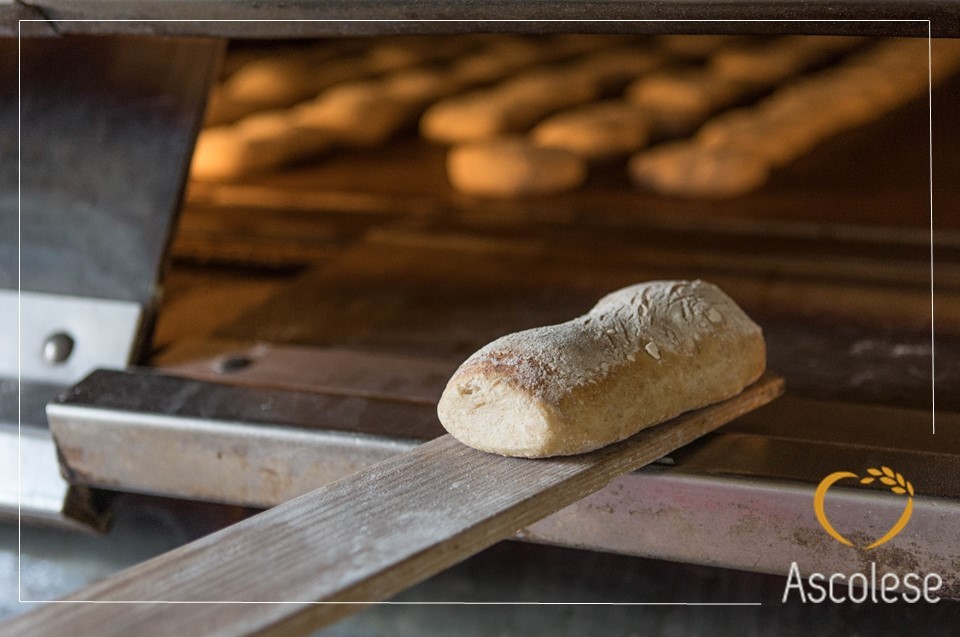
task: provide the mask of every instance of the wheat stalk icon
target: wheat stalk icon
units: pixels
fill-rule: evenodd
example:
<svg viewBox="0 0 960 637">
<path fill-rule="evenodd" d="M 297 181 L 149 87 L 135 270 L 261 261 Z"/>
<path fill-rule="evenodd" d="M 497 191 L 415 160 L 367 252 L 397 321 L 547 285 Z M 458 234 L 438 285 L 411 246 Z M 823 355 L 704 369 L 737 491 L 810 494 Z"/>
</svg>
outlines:
<svg viewBox="0 0 960 637">
<path fill-rule="evenodd" d="M 886 466 L 881 466 L 879 469 L 875 468 L 868 468 L 866 472 L 870 475 L 859 480 L 861 484 L 869 484 L 878 479 L 882 484 L 890 486 L 893 493 L 898 494 L 908 493 L 911 498 L 914 494 L 914 490 L 912 484 L 905 479 L 903 475 Z"/>
</svg>

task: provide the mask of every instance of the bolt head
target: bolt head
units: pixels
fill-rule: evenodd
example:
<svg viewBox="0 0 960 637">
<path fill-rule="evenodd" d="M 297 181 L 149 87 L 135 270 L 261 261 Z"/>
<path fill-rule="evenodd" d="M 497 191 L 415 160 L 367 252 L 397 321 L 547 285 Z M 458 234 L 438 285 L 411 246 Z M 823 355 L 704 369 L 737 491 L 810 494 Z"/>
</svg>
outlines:
<svg viewBox="0 0 960 637">
<path fill-rule="evenodd" d="M 74 348 L 75 343 L 72 337 L 65 333 L 55 333 L 49 337 L 44 344 L 42 352 L 43 359 L 48 363 L 53 365 L 65 363 L 70 357 Z"/>
</svg>

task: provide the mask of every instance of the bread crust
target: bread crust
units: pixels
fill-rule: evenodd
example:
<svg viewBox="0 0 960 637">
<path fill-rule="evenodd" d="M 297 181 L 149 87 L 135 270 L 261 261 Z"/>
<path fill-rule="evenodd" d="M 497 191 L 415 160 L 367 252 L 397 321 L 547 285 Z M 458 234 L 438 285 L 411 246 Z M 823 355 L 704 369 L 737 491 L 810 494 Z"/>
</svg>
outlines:
<svg viewBox="0 0 960 637">
<path fill-rule="evenodd" d="M 681 413 L 730 398 L 758 379 L 765 369 L 765 347 L 761 329 L 729 297 L 712 284 L 698 281 L 654 281 L 621 289 L 603 298 L 586 314 L 565 323 L 510 334 L 490 343 L 465 361 L 450 380 L 438 404 L 439 419 L 450 434 L 471 447 L 507 456 L 543 457 L 579 454 L 622 440 L 647 427 L 669 420 Z"/>
</svg>

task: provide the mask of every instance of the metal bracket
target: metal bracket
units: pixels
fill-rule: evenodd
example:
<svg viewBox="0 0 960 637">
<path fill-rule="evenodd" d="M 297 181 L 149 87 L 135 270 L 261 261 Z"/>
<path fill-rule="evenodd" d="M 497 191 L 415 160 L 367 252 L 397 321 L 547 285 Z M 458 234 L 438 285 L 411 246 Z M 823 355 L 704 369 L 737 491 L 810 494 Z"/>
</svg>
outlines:
<svg viewBox="0 0 960 637">
<path fill-rule="evenodd" d="M 66 385 L 76 381 L 97 367 L 123 368 L 132 359 L 140 336 L 143 312 L 138 303 L 25 292 L 19 298 L 20 329 L 19 348 L 16 339 L 0 338 L 0 376 L 17 377 L 19 360 L 19 377 L 23 380 Z M 0 290 L 0 320 L 4 334 L 17 334 L 18 294 L 14 291 Z"/>
<path fill-rule="evenodd" d="M 121 368 L 136 360 L 147 337 L 158 295 L 158 275 L 168 244 L 207 94 L 224 48 L 223 41 L 187 38 L 66 36 L 57 38 L 0 39 L 0 388 L 7 399 L 16 389 L 21 410 L 9 404 L 0 409 L 0 515 L 22 512 L 24 519 L 65 521 L 61 512 L 70 489 L 59 473 L 55 450 L 41 406 L 96 367 Z"/>
</svg>

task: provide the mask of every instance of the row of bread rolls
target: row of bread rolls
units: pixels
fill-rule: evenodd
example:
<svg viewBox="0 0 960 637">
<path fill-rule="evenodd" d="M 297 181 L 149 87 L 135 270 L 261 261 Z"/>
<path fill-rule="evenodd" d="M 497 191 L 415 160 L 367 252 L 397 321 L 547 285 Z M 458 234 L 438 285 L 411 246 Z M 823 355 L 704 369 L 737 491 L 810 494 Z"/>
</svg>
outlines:
<svg viewBox="0 0 960 637">
<path fill-rule="evenodd" d="M 420 134 L 432 141 L 449 144 L 484 140 L 525 131 L 554 112 L 594 101 L 603 95 L 619 89 L 631 78 L 647 72 L 663 64 L 664 57 L 651 49 L 635 46 L 625 46 L 588 55 L 566 64 L 529 70 L 495 85 L 461 94 L 437 102 L 426 111 L 420 121 Z"/>
<path fill-rule="evenodd" d="M 322 91 L 341 82 L 367 79 L 384 73 L 466 56 L 459 69 L 466 83 L 492 81 L 502 77 L 502 65 L 507 64 L 515 68 L 588 52 L 620 40 L 624 36 L 556 36 L 545 42 L 509 35 L 468 34 L 454 38 L 441 36 L 400 36 L 378 40 L 372 46 L 362 47 L 357 40 L 330 39 L 308 46 L 285 47 L 270 53 L 252 53 L 246 50 L 231 53 L 225 66 L 231 66 L 231 73 L 212 90 L 206 116 L 206 124 L 211 125 L 230 123 L 252 113 L 286 107 L 316 96 Z"/>
<path fill-rule="evenodd" d="M 193 177 L 203 180 L 235 179 L 252 173 L 282 166 L 336 147 L 367 147 L 381 144 L 399 131 L 411 125 L 429 104 L 476 86 L 498 81 L 532 65 L 541 65 L 575 55 L 588 55 L 611 40 L 590 36 L 556 36 L 545 42 L 511 36 L 464 38 L 473 48 L 444 63 L 410 67 L 411 63 L 425 60 L 428 55 L 409 45 L 405 57 L 395 45 L 391 48 L 397 55 L 387 56 L 381 44 L 363 53 L 363 59 L 378 60 L 377 64 L 357 63 L 356 57 L 328 62 L 316 70 L 313 84 L 294 90 L 295 79 L 263 74 L 261 90 L 265 95 L 275 89 L 274 103 L 282 106 L 246 114 L 234 121 L 206 127 L 198 138 L 191 169 Z M 238 86 L 251 83 L 241 68 L 232 75 L 222 89 L 236 92 Z M 430 54 L 434 58 L 450 56 L 455 47 L 439 47 Z M 372 69 L 382 71 L 392 66 L 400 69 L 372 76 Z M 295 60 L 299 66 L 309 65 L 311 58 Z M 316 92 L 321 83 L 331 84 Z M 296 95 L 296 104 L 287 104 Z M 312 97 L 303 99 L 312 90 Z"/>
<path fill-rule="evenodd" d="M 953 43 L 944 46 L 934 72 L 928 78 L 928 54 L 926 41 L 905 39 L 884 41 L 876 46 L 851 55 L 838 65 L 805 77 L 784 86 L 752 106 L 726 112 L 706 123 L 692 139 L 665 145 L 636 154 L 629 163 L 630 176 L 638 186 L 664 194 L 687 197 L 722 198 L 737 196 L 756 189 L 765 183 L 773 169 L 787 164 L 810 151 L 816 145 L 844 130 L 876 120 L 897 107 L 927 92 L 930 81 L 937 82 L 960 68 L 960 45 Z"/>
<path fill-rule="evenodd" d="M 675 69 L 675 63 L 713 54 L 723 49 L 743 43 L 744 38 L 725 36 L 659 36 L 655 47 L 628 45 L 603 50 L 564 65 L 548 69 L 535 69 L 497 85 L 439 102 L 426 112 L 421 121 L 421 131 L 425 137 L 433 141 L 450 144 L 474 141 L 523 132 L 552 114 L 565 109 L 576 110 L 560 113 L 560 117 L 570 116 L 577 124 L 592 119 L 591 108 L 596 108 L 596 117 L 605 128 L 615 121 L 633 119 L 637 110 L 619 102 L 592 104 L 597 98 L 621 92 L 630 81 L 650 75 L 652 71 L 665 68 L 664 77 L 673 77 L 686 72 Z M 555 138 L 556 132 L 542 133 L 546 139 Z M 560 126 L 555 120 L 546 125 L 548 129 Z M 677 92 L 675 87 L 667 87 L 667 91 Z"/>
<path fill-rule="evenodd" d="M 734 41 L 730 46 L 716 48 L 705 65 L 670 70 L 640 78 L 626 89 L 625 98 L 645 111 L 658 138 L 688 135 L 715 113 L 755 97 L 792 77 L 862 44 L 864 38 L 825 36 L 788 36 L 757 42 Z"/>
<path fill-rule="evenodd" d="M 231 179 L 291 163 L 323 152 L 335 146 L 370 146 L 384 140 L 415 117 L 425 103 L 460 89 L 463 84 L 492 81 L 538 59 L 538 49 L 520 38 L 498 38 L 486 46 L 462 56 L 448 66 L 404 69 L 373 77 L 357 77 L 364 67 L 353 68 L 354 76 L 334 84 L 293 105 L 249 114 L 234 122 L 205 128 L 198 138 L 191 169 L 193 177 L 200 179 Z"/>
<path fill-rule="evenodd" d="M 455 144 L 447 156 L 447 172 L 450 183 L 458 190 L 475 196 L 508 197 L 555 193 L 578 187 L 587 179 L 588 162 L 626 154 L 646 145 L 650 134 L 649 120 L 638 106 L 618 99 L 595 101 L 600 96 L 621 91 L 629 82 L 678 60 L 698 60 L 737 40 L 728 36 L 660 36 L 656 48 L 628 46 L 605 50 L 550 71 L 531 71 L 502 84 L 436 104 L 421 118 L 421 134 L 436 142 Z"/>
<path fill-rule="evenodd" d="M 290 106 L 302 100 L 314 97 L 322 91 L 343 82 L 370 78 L 380 74 L 459 56 L 478 46 L 478 37 L 446 38 L 430 36 L 384 38 L 371 46 L 362 47 L 356 40 L 329 39 L 309 46 L 286 47 L 271 53 L 261 53 L 255 57 L 249 51 L 236 55 L 242 60 L 230 74 L 212 90 L 205 117 L 206 125 L 229 124 L 251 114 Z"/>
<path fill-rule="evenodd" d="M 912 98 L 926 87 L 926 42 L 888 41 L 849 56 L 841 64 L 786 85 L 752 107 L 725 110 L 861 44 L 862 38 L 794 37 L 753 40 L 718 36 L 699 48 L 689 45 L 702 36 L 661 36 L 656 48 L 638 46 L 635 39 L 610 40 L 608 36 L 556 36 L 547 47 L 525 38 L 503 36 L 489 39 L 450 61 L 341 82 L 292 107 L 252 114 L 232 124 L 205 129 L 199 140 L 193 168 L 195 177 L 218 179 L 231 178 L 283 165 L 337 147 L 366 147 L 380 144 L 421 117 L 420 130 L 432 140 L 454 144 L 447 163 L 449 181 L 459 190 L 474 195 L 508 197 L 559 192 L 575 188 L 586 180 L 590 163 L 634 154 L 628 169 L 637 186 L 667 194 L 694 197 L 733 197 L 761 186 L 773 168 L 789 162 L 835 132 L 867 121 Z M 646 148 L 650 142 L 698 129 L 698 134 L 688 141 Z M 701 66 L 676 66 L 677 56 L 670 49 L 688 48 L 685 59 L 706 59 Z M 955 69 L 948 45 L 943 64 L 935 65 L 935 75 L 943 76 Z M 597 99 L 621 91 L 622 99 Z"/>
<path fill-rule="evenodd" d="M 453 38 L 394 38 L 362 50 L 355 41 L 329 41 L 242 62 L 212 94 L 207 116 L 208 125 L 198 139 L 191 173 L 197 179 L 228 180 L 289 164 L 336 147 L 365 147 L 381 143 L 403 128 L 433 101 L 441 102 L 421 124 L 427 135 L 442 142 L 522 130 L 556 109 L 594 99 L 599 95 L 619 92 L 632 78 L 662 64 L 665 56 L 636 45 L 636 37 L 574 34 L 537 38 L 482 35 Z M 730 37 L 662 36 L 656 40 L 671 59 L 698 59 L 716 51 Z M 633 146 L 640 131 L 630 109 L 620 106 L 597 113 L 610 130 L 617 121 L 634 122 Z M 550 124 L 563 138 L 568 124 L 560 121 Z M 476 110 L 465 117 L 457 102 Z M 489 89 L 465 93 L 472 87 L 494 85 Z M 557 136 L 546 129 L 544 140 Z M 501 98 L 473 100 L 483 95 Z M 453 57 L 444 64 L 429 63 Z"/>
<path fill-rule="evenodd" d="M 743 39 L 711 37 L 707 63 L 699 66 L 669 66 L 675 59 L 659 51 L 624 50 L 621 57 L 634 61 L 632 66 L 623 65 L 619 87 L 626 86 L 623 99 L 596 101 L 603 67 L 597 64 L 565 65 L 537 87 L 532 73 L 488 89 L 437 103 L 421 119 L 421 130 L 430 140 L 460 144 L 449 152 L 447 168 L 449 182 L 459 191 L 475 195 L 508 197 L 555 193 L 576 188 L 586 180 L 589 162 L 623 157 L 646 147 L 653 140 L 690 133 L 716 112 L 770 89 L 771 85 L 862 43 L 860 38 L 818 38 L 786 37 L 747 43 Z M 516 90 L 519 84 L 535 86 L 535 100 Z M 759 69 L 752 77 L 749 71 L 753 65 Z"/>
</svg>

